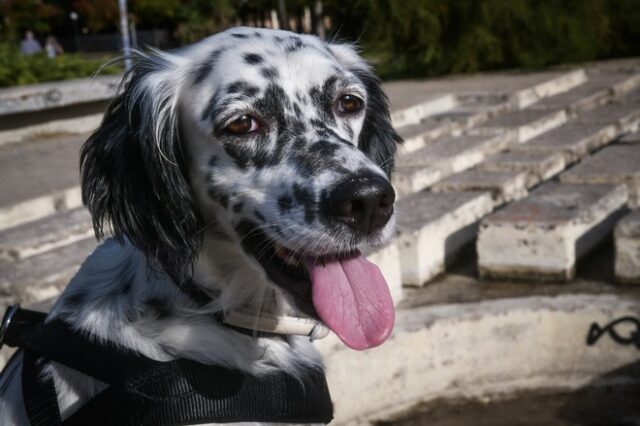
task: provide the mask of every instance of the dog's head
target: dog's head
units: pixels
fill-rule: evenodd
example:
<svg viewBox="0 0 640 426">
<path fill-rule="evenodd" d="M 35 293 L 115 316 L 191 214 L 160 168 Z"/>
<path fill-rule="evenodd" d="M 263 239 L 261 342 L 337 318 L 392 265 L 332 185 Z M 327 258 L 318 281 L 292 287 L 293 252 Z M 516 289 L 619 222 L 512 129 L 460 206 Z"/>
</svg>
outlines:
<svg viewBox="0 0 640 426">
<path fill-rule="evenodd" d="M 393 205 L 395 194 L 389 182 L 398 136 L 391 126 L 388 103 L 378 80 L 349 45 L 325 43 L 315 37 L 281 31 L 235 28 L 173 53 L 138 54 L 137 61 L 125 78 L 124 92 L 110 105 L 103 122 L 84 147 L 82 155 L 83 197 L 93 216 L 98 236 L 108 222 L 117 238 L 126 238 L 157 262 L 178 282 L 190 275 L 199 250 L 203 228 L 213 222 L 238 243 L 276 285 L 286 290 L 302 310 L 319 316 L 331 325 L 336 298 L 370 298 L 377 304 L 376 294 L 382 291 L 379 273 L 358 253 L 358 248 L 382 243 L 392 235 L 394 222 Z M 369 295 L 359 294 L 366 285 Z"/>
</svg>

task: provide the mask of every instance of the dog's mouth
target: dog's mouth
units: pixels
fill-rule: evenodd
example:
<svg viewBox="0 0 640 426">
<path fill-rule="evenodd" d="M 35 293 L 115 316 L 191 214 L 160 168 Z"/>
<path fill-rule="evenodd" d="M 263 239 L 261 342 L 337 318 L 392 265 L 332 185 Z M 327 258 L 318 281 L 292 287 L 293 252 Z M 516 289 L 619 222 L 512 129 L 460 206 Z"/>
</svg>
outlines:
<svg viewBox="0 0 640 426">
<path fill-rule="evenodd" d="M 257 259 L 271 281 L 291 294 L 296 307 L 306 315 L 319 319 L 335 332 L 346 345 L 354 349 L 366 349 L 383 343 L 392 331 L 395 318 L 394 308 L 387 284 L 378 267 L 369 261 L 357 250 L 344 254 L 317 256 L 303 255 L 283 246 L 270 238 L 253 224 L 243 223 L 238 228 L 244 249 Z"/>
</svg>

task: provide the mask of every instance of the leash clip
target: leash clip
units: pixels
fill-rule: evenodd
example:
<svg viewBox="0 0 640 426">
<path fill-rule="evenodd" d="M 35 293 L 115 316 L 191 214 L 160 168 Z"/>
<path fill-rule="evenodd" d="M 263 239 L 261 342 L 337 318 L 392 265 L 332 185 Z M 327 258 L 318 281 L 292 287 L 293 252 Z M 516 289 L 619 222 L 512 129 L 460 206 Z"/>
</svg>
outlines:
<svg viewBox="0 0 640 426">
<path fill-rule="evenodd" d="M 15 314 L 20 308 L 20 303 L 8 307 L 0 324 L 0 349 L 2 349 L 4 341 L 4 338 L 7 332 L 10 325 L 12 319 Z"/>
</svg>

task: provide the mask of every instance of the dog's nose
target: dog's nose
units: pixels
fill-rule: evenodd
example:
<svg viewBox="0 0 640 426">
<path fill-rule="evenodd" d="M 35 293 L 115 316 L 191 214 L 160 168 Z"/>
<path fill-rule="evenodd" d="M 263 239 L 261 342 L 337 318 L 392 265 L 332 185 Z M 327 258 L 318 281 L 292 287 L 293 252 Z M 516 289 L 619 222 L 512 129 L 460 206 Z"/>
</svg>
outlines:
<svg viewBox="0 0 640 426">
<path fill-rule="evenodd" d="M 384 226 L 390 218 L 393 212 L 393 204 L 395 200 L 395 191 L 388 181 L 383 177 L 373 174 L 369 174 L 346 180 L 336 186 L 327 196 L 328 212 L 332 219 L 346 224 L 353 229 L 365 235 L 371 234 Z"/>
</svg>

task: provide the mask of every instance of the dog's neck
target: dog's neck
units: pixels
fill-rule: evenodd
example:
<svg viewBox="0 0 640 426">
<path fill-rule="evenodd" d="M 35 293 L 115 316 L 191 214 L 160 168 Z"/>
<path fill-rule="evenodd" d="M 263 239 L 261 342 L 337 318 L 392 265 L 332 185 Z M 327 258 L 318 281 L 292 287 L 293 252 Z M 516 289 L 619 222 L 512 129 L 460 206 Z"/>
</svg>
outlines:
<svg viewBox="0 0 640 426">
<path fill-rule="evenodd" d="M 108 339 L 158 360 L 182 358 L 239 369 L 252 374 L 264 374 L 274 370 L 301 371 L 310 366 L 317 367 L 321 364 L 320 356 L 310 343 L 308 337 L 293 336 L 275 337 L 255 337 L 240 333 L 220 323 L 212 314 L 223 310 L 232 310 L 248 306 L 260 311 L 287 313 L 288 307 L 276 290 L 249 265 L 244 256 L 234 251 L 238 248 L 233 242 L 218 238 L 205 239 L 202 254 L 197 262 L 195 279 L 210 291 L 215 291 L 218 297 L 204 308 L 196 306 L 166 275 L 150 268 L 144 255 L 129 243 L 122 245 L 109 239 L 88 258 L 52 310 L 51 317 L 59 317 L 101 338 Z"/>
</svg>

